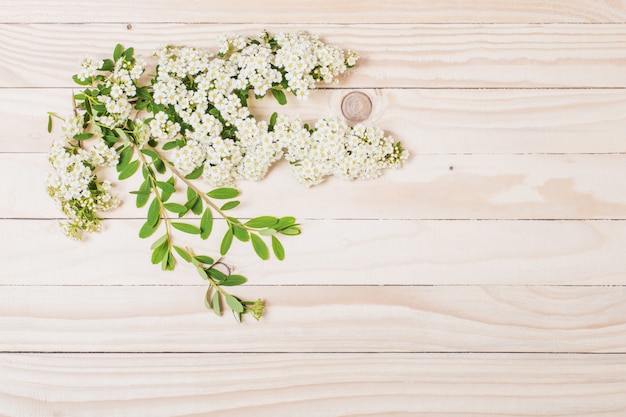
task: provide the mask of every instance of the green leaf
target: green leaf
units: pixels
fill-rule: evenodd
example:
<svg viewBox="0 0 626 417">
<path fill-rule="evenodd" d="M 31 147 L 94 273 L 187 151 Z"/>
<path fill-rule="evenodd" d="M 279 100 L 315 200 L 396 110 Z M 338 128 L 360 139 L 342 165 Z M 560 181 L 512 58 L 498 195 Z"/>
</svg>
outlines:
<svg viewBox="0 0 626 417">
<path fill-rule="evenodd" d="M 52 117 L 49 113 L 48 118 L 48 122 L 47 129 L 48 133 L 51 133 L 52 131 L 52 126 L 53 120 L 52 122 Z"/>
<path fill-rule="evenodd" d="M 159 222 L 160 218 L 160 201 L 156 198 L 154 198 L 151 203 L 148 210 L 147 217 L 147 222 L 151 223 L 151 224 L 155 225 Z"/>
<path fill-rule="evenodd" d="M 209 237 L 212 231 L 213 223 L 213 217 L 211 209 L 207 207 L 203 214 L 200 222 L 200 226 L 201 232 L 200 236 L 204 241 Z"/>
<path fill-rule="evenodd" d="M 133 193 L 137 194 L 136 203 L 136 207 L 140 208 L 146 205 L 149 200 L 151 193 L 151 184 L 149 180 L 145 180 L 141 185 L 139 191 Z"/>
<path fill-rule="evenodd" d="M 203 202 L 202 200 L 198 195 L 195 200 L 195 202 L 191 208 L 191 210 L 194 214 L 199 215 L 201 215 L 203 210 Z"/>
<path fill-rule="evenodd" d="M 113 61 L 109 59 L 105 59 L 103 62 L 103 64 L 100 68 L 100 70 L 105 71 L 113 71 L 115 67 L 115 65 Z"/>
<path fill-rule="evenodd" d="M 164 174 L 166 171 L 166 167 L 164 163 L 161 159 L 154 159 L 153 162 L 153 164 L 155 168 L 160 174 Z"/>
<path fill-rule="evenodd" d="M 115 128 L 115 131 L 118 135 L 120 139 L 122 139 L 125 145 L 128 146 L 130 143 L 131 142 L 129 137 L 126 132 L 124 132 L 121 128 L 117 127 L 119 128 Z"/>
<path fill-rule="evenodd" d="M 218 281 L 223 281 L 227 279 L 227 275 L 217 269 L 213 267 L 210 268 L 206 270 L 206 271 L 211 278 Z"/>
<path fill-rule="evenodd" d="M 199 178 L 202 174 L 204 169 L 204 165 L 201 165 L 187 175 L 186 174 L 185 178 L 191 180 Z"/>
<path fill-rule="evenodd" d="M 271 236 L 278 232 L 273 228 L 265 228 L 267 229 L 262 229 L 258 231 L 259 235 L 266 236 Z"/>
<path fill-rule="evenodd" d="M 179 214 L 181 213 L 185 213 L 189 210 L 186 207 L 180 204 L 176 203 L 165 203 L 164 206 L 165 209 L 171 212 Z"/>
<path fill-rule="evenodd" d="M 302 232 L 301 231 L 298 227 L 289 227 L 280 231 L 281 234 L 288 235 L 293 236 L 298 235 Z"/>
<path fill-rule="evenodd" d="M 280 218 L 276 224 L 272 226 L 274 229 L 279 230 L 289 227 L 295 224 L 296 220 L 294 217 L 289 216 L 285 216 L 285 217 Z"/>
<path fill-rule="evenodd" d="M 271 115 L 269 123 L 269 131 L 273 131 L 274 129 L 274 127 L 277 121 L 278 114 L 279 113 L 275 112 Z"/>
<path fill-rule="evenodd" d="M 235 225 L 234 224 L 232 228 L 233 230 L 234 236 L 239 240 L 243 242 L 247 242 L 250 238 L 250 234 L 249 233 L 245 228 Z"/>
<path fill-rule="evenodd" d="M 265 242 L 257 235 L 253 233 L 253 234 L 250 235 L 252 244 L 255 251 L 258 256 L 263 260 L 265 260 L 269 259 L 269 250 Z"/>
<path fill-rule="evenodd" d="M 217 188 L 207 193 L 207 196 L 217 199 L 228 199 L 237 197 L 239 195 L 239 191 L 237 189 L 231 188 Z"/>
<path fill-rule="evenodd" d="M 174 245 L 173 247 L 180 257 L 186 261 L 187 262 L 191 262 L 191 255 L 184 249 L 178 246 Z"/>
<path fill-rule="evenodd" d="M 243 313 L 245 309 L 245 308 L 238 298 L 237 300 L 235 296 L 228 294 L 225 297 L 226 302 L 228 305 L 234 312 L 239 313 Z"/>
<path fill-rule="evenodd" d="M 165 234 L 158 239 L 151 245 L 150 249 L 154 250 L 156 247 L 162 244 L 166 241 L 168 237 L 167 234 Z"/>
<path fill-rule="evenodd" d="M 230 210 L 236 207 L 240 204 L 240 201 L 234 200 L 235 201 L 230 201 L 221 206 L 221 210 L 225 211 Z"/>
<path fill-rule="evenodd" d="M 211 301 L 211 296 L 212 288 L 213 287 L 209 286 L 206 292 L 204 302 L 205 306 L 208 310 L 212 310 Z"/>
<path fill-rule="evenodd" d="M 89 139 L 93 137 L 95 135 L 92 133 L 81 133 L 73 136 L 73 139 L 77 141 L 80 141 Z"/>
<path fill-rule="evenodd" d="M 162 148 L 165 152 L 166 151 L 176 148 L 178 146 L 176 142 L 177 141 L 171 141 L 166 143 L 165 143 Z"/>
<path fill-rule="evenodd" d="M 197 255 L 193 257 L 193 258 L 199 262 L 204 264 L 206 265 L 210 265 L 214 264 L 214 259 L 208 256 L 202 255 Z"/>
<path fill-rule="evenodd" d="M 201 267 L 197 265 L 196 268 L 197 271 L 202 278 L 203 279 L 208 280 L 209 277 L 208 276 L 206 271 Z"/>
<path fill-rule="evenodd" d="M 185 233 L 194 234 L 200 234 L 200 230 L 198 227 L 185 223 L 175 222 L 171 222 L 172 227 L 173 227 Z"/>
<path fill-rule="evenodd" d="M 164 191 L 165 191 L 172 194 L 176 192 L 176 190 L 175 186 L 167 182 L 166 182 L 159 181 L 155 184 Z"/>
<path fill-rule="evenodd" d="M 245 225 L 252 228 L 265 228 L 274 226 L 278 221 L 277 217 L 269 216 L 262 216 L 253 218 L 246 222 Z"/>
<path fill-rule="evenodd" d="M 129 147 L 126 147 L 121 151 L 117 167 L 117 171 L 120 172 L 128 165 L 132 158 L 133 154 L 133 149 L 131 146 L 127 146 Z"/>
<path fill-rule="evenodd" d="M 113 60 L 116 62 L 120 59 L 124 51 L 123 47 L 121 44 L 117 44 L 114 49 L 113 56 Z"/>
<path fill-rule="evenodd" d="M 224 236 L 221 243 L 220 249 L 220 253 L 221 255 L 225 255 L 228 251 L 229 250 L 232 243 L 233 237 L 233 232 L 231 227 L 229 227 Z"/>
<path fill-rule="evenodd" d="M 273 88 L 270 90 L 273 96 L 277 101 L 280 105 L 284 105 L 288 102 L 287 101 L 285 94 L 283 91 L 278 89 Z"/>
<path fill-rule="evenodd" d="M 159 159 L 159 156 L 154 150 L 150 149 L 142 149 L 141 152 L 146 155 L 151 157 L 153 159 Z"/>
<path fill-rule="evenodd" d="M 169 247 L 168 242 L 164 242 L 164 243 L 156 247 L 153 252 L 151 260 L 152 264 L 156 264 L 162 261 L 167 254 L 169 249 Z"/>
<path fill-rule="evenodd" d="M 211 302 L 213 310 L 216 315 L 220 316 L 222 315 L 220 297 L 220 293 L 217 291 L 213 294 Z"/>
<path fill-rule="evenodd" d="M 164 270 L 168 270 L 170 271 L 175 269 L 176 260 L 172 252 L 168 248 L 168 251 L 162 262 L 162 269 Z"/>
<path fill-rule="evenodd" d="M 152 235 L 158 228 L 160 221 L 155 225 L 156 224 L 151 224 L 150 222 L 146 221 L 146 223 L 140 228 L 139 235 L 140 238 L 146 238 Z"/>
<path fill-rule="evenodd" d="M 139 160 L 135 160 L 131 162 L 120 172 L 119 177 L 119 179 L 122 180 L 126 179 L 132 176 L 138 170 L 139 166 Z"/>
<path fill-rule="evenodd" d="M 123 54 L 124 58 L 128 61 L 131 61 L 133 57 L 134 49 L 133 47 L 129 47 Z"/>
<path fill-rule="evenodd" d="M 220 282 L 220 285 L 225 286 L 236 286 L 244 284 L 247 282 L 247 278 L 241 275 L 228 275 L 224 281 Z"/>
<path fill-rule="evenodd" d="M 278 260 L 284 260 L 285 255 L 284 248 L 281 243 L 275 236 L 271 236 L 272 248 L 275 255 Z"/>
</svg>

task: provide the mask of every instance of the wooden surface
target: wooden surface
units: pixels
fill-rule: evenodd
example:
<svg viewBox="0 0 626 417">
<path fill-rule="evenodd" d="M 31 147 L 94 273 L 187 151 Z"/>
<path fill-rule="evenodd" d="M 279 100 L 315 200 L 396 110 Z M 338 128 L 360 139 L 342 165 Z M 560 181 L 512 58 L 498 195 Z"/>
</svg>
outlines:
<svg viewBox="0 0 626 417">
<path fill-rule="evenodd" d="M 0 417 L 87 416 L 321 416 L 626 416 L 626 0 L 514 1 L 252 1 L 0 1 L 0 279 Z M 358 51 L 363 60 L 339 85 L 315 91 L 307 102 L 292 101 L 285 110 L 309 120 L 340 112 L 342 97 L 359 90 L 371 98 L 374 110 L 366 123 L 377 125 L 403 141 L 412 154 L 405 167 L 372 182 L 350 183 L 333 180 L 312 189 L 298 187 L 281 164 L 261 183 L 241 183 L 243 203 L 236 213 L 243 218 L 264 213 L 297 215 L 303 226 L 303 235 L 285 240 L 286 261 L 259 262 L 248 247 L 236 247 L 228 260 L 251 281 L 240 293 L 267 300 L 267 314 L 259 323 L 214 317 L 202 304 L 205 288 L 195 274 L 183 268 L 168 274 L 149 264 L 149 245 L 135 237 L 143 214 L 129 203 L 107 217 L 103 232 L 80 243 L 67 240 L 57 228 L 58 213 L 45 194 L 46 153 L 53 137 L 46 133 L 46 111 L 68 112 L 72 90 L 71 76 L 81 56 L 102 57 L 119 41 L 145 55 L 168 43 L 213 47 L 220 33 L 255 34 L 261 30 L 308 30 L 328 42 Z M 252 104 L 256 114 L 266 118 L 277 106 L 265 100 Z M 120 195 L 137 184 L 117 184 Z"/>
</svg>

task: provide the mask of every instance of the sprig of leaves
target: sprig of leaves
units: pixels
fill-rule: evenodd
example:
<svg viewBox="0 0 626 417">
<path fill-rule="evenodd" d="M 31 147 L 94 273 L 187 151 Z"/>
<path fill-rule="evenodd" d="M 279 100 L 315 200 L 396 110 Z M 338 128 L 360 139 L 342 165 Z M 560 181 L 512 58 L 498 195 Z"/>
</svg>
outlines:
<svg viewBox="0 0 626 417">
<path fill-rule="evenodd" d="M 73 136 L 72 140 L 78 143 L 97 137 L 102 138 L 110 147 L 114 147 L 119 156 L 117 167 L 118 180 L 126 180 L 139 174 L 143 178 L 139 188 L 131 192 L 135 197 L 135 203 L 138 208 L 147 207 L 146 218 L 138 233 L 140 238 L 147 239 L 162 231 L 150 246 L 152 264 L 160 264 L 163 270 L 174 270 L 179 260 L 193 266 L 202 279 L 208 282 L 204 305 L 221 317 L 225 309 L 230 309 L 240 322 L 244 314 L 250 314 L 258 320 L 263 315 L 264 305 L 261 299 L 255 301 L 245 300 L 232 294 L 224 289 L 245 284 L 248 280 L 245 276 L 222 271 L 223 257 L 227 254 L 235 240 L 250 244 L 258 257 L 264 261 L 270 258 L 269 246 L 277 260 L 284 260 L 285 251 L 277 235 L 293 236 L 301 233 L 294 217 L 261 216 L 243 221 L 229 214 L 240 205 L 238 189 L 225 187 L 204 191 L 193 181 L 202 175 L 202 166 L 184 177 L 166 157 L 164 152 L 185 145 L 184 139 L 160 144 L 153 138 L 144 141 L 139 123 L 148 123 L 150 119 L 135 122 L 130 118 L 114 128 L 106 126 L 96 120 L 108 115 L 107 108 L 100 98 L 111 94 L 111 86 L 107 83 L 116 67 L 134 64 L 133 48 L 124 49 L 119 43 L 114 50 L 112 59 L 104 60 L 97 75 L 84 79 L 73 76 L 75 83 L 85 88 L 79 93 L 74 95 L 75 113 L 81 115 L 82 132 Z M 197 235 L 202 242 L 212 237 L 215 216 L 225 219 L 227 228 L 220 240 L 218 260 L 208 255 L 196 255 L 193 249 L 176 244 L 175 233 Z M 155 102 L 152 96 L 151 86 L 136 85 L 137 95 L 130 100 L 136 112 L 173 111 Z M 272 94 L 282 105 L 286 100 L 284 93 L 277 89 L 272 89 Z M 49 112 L 48 130 L 52 131 L 52 117 L 59 117 Z M 239 95 L 241 100 L 246 100 L 246 92 Z"/>
</svg>

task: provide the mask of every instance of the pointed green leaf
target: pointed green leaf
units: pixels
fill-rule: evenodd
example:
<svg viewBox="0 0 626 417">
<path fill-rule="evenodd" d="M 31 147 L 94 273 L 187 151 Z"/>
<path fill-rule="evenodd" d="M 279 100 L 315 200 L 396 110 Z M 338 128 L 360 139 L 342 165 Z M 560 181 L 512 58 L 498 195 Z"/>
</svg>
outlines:
<svg viewBox="0 0 626 417">
<path fill-rule="evenodd" d="M 282 90 L 280 90 L 273 88 L 272 87 L 271 92 L 273 96 L 277 101 L 280 105 L 284 105 L 288 102 L 287 101 L 285 94 Z"/>
<path fill-rule="evenodd" d="M 125 168 L 126 168 L 130 161 L 131 161 L 133 154 L 133 147 L 129 146 L 123 149 L 120 154 L 119 161 L 118 159 L 117 171 L 120 172 Z"/>
<path fill-rule="evenodd" d="M 191 262 L 191 255 L 184 249 L 178 246 L 174 245 L 174 249 L 182 259 L 183 259 L 187 262 Z"/>
<path fill-rule="evenodd" d="M 248 231 L 244 228 L 236 225 L 233 225 L 232 229 L 235 237 L 239 240 L 243 242 L 245 242 L 249 241 L 250 237 L 250 235 Z"/>
<path fill-rule="evenodd" d="M 253 234 L 250 235 L 252 244 L 255 251 L 258 256 L 263 260 L 265 260 L 269 259 L 269 250 L 265 242 L 257 235 L 253 233 Z"/>
<path fill-rule="evenodd" d="M 113 60 L 116 62 L 120 59 L 124 51 L 123 47 L 121 44 L 117 44 L 114 49 L 113 56 Z"/>
<path fill-rule="evenodd" d="M 240 275 L 230 275 L 226 277 L 226 279 L 220 282 L 220 285 L 225 286 L 236 286 L 244 284 L 248 281 L 247 280 L 244 276 Z"/>
<path fill-rule="evenodd" d="M 151 224 L 151 223 L 147 221 L 141 228 L 139 232 L 139 237 L 142 238 L 146 238 L 152 235 L 158 228 L 160 222 L 157 222 L 157 224 Z"/>
<path fill-rule="evenodd" d="M 194 214 L 199 215 L 201 215 L 203 210 L 203 202 L 202 200 L 198 195 L 195 200 L 195 202 L 191 208 L 191 210 Z"/>
<path fill-rule="evenodd" d="M 225 296 L 226 302 L 228 305 L 234 312 L 239 313 L 243 313 L 245 309 L 245 308 L 238 298 L 237 300 L 235 296 L 228 294 Z"/>
<path fill-rule="evenodd" d="M 77 141 L 80 141 L 89 139 L 93 137 L 95 135 L 92 133 L 81 133 L 73 136 L 73 139 Z"/>
<path fill-rule="evenodd" d="M 180 204 L 176 203 L 165 203 L 164 206 L 165 209 L 171 212 L 179 214 L 181 213 L 185 213 L 189 210 L 186 207 Z"/>
<path fill-rule="evenodd" d="M 185 223 L 175 222 L 171 222 L 172 227 L 173 227 L 185 233 L 194 234 L 200 234 L 200 230 L 198 227 Z"/>
<path fill-rule="evenodd" d="M 201 234 L 200 235 L 203 240 L 206 240 L 210 235 L 212 231 L 213 223 L 213 217 L 211 209 L 207 207 L 202 216 L 200 223 Z"/>
<path fill-rule="evenodd" d="M 166 191 L 173 194 L 174 193 L 176 192 L 176 188 L 171 183 L 159 181 L 155 184 L 164 191 Z"/>
<path fill-rule="evenodd" d="M 122 180 L 126 179 L 132 176 L 138 170 L 139 166 L 139 160 L 135 160 L 131 162 L 120 172 L 119 177 L 119 179 Z"/>
<path fill-rule="evenodd" d="M 298 235 L 302 232 L 301 231 L 298 227 L 293 226 L 295 227 L 291 227 L 281 230 L 280 231 L 281 234 L 293 236 Z"/>
<path fill-rule="evenodd" d="M 265 228 L 267 229 L 262 229 L 258 231 L 259 235 L 266 236 L 271 236 L 278 232 L 275 229 L 271 228 Z"/>
<path fill-rule="evenodd" d="M 272 226 L 274 229 L 279 230 L 286 228 L 295 224 L 296 220 L 294 217 L 289 216 L 285 216 L 285 217 L 280 218 L 276 224 Z"/>
<path fill-rule="evenodd" d="M 226 202 L 223 206 L 222 204 L 221 210 L 225 211 L 230 210 L 236 207 L 240 204 L 240 201 L 236 200 L 234 200 L 232 201 Z"/>
<path fill-rule="evenodd" d="M 168 242 L 164 242 L 164 243 L 156 247 L 153 252 L 151 260 L 153 264 L 156 264 L 161 262 L 167 254 L 168 252 L 169 247 Z"/>
<path fill-rule="evenodd" d="M 221 243 L 220 249 L 220 253 L 221 255 L 225 255 L 228 251 L 229 250 L 232 243 L 233 237 L 233 232 L 230 226 L 224 235 L 224 236 Z"/>
<path fill-rule="evenodd" d="M 128 133 L 124 132 L 121 128 L 115 128 L 115 132 L 118 134 L 119 138 L 123 140 L 124 143 L 127 147 L 130 143 L 130 139 L 127 134 Z"/>
<path fill-rule="evenodd" d="M 237 197 L 239 195 L 239 191 L 237 189 L 231 188 L 217 188 L 207 193 L 208 196 L 212 198 L 219 199 L 228 199 Z"/>
<path fill-rule="evenodd" d="M 52 131 L 52 117 L 49 113 L 48 118 L 48 122 L 47 129 L 48 133 L 51 133 Z"/>
<path fill-rule="evenodd" d="M 220 297 L 220 293 L 216 290 L 212 297 L 212 303 L 213 310 L 216 315 L 220 316 L 222 315 Z"/>
<path fill-rule="evenodd" d="M 252 228 L 262 228 L 273 227 L 278 221 L 277 217 L 269 216 L 261 216 L 252 219 L 246 222 L 245 225 Z"/>
<path fill-rule="evenodd" d="M 278 260 L 284 260 L 285 255 L 284 248 L 281 243 L 276 237 L 272 235 L 271 238 L 273 252 Z"/>
<path fill-rule="evenodd" d="M 208 256 L 202 255 L 197 255 L 193 257 L 193 258 L 199 262 L 204 264 L 206 265 L 210 265 L 214 264 L 214 259 Z"/>
<path fill-rule="evenodd" d="M 151 225 L 155 225 L 159 222 L 160 216 L 160 203 L 158 199 L 154 198 L 151 203 L 148 210 L 147 217 L 147 222 L 153 224 Z"/>
<path fill-rule="evenodd" d="M 202 174 L 204 169 L 204 165 L 201 165 L 184 177 L 187 179 L 189 179 L 191 180 L 199 178 Z"/>
<path fill-rule="evenodd" d="M 206 270 L 206 271 L 211 278 L 220 282 L 224 281 L 227 279 L 227 275 L 222 272 L 219 270 L 213 267 L 210 268 Z"/>
<path fill-rule="evenodd" d="M 167 239 L 167 234 L 165 234 L 155 241 L 150 247 L 150 249 L 154 250 L 157 246 L 159 246 L 164 243 Z"/>
</svg>

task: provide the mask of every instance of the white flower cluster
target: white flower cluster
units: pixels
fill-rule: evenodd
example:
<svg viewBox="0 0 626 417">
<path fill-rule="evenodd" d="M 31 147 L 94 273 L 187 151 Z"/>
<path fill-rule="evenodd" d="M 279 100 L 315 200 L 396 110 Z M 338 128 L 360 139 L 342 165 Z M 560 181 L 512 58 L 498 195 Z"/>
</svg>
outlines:
<svg viewBox="0 0 626 417">
<path fill-rule="evenodd" d="M 252 89 L 257 96 L 264 96 L 271 89 L 290 91 L 300 98 L 306 98 L 317 81 L 332 82 L 342 73 L 355 64 L 358 58 L 355 53 L 324 44 L 316 37 L 301 32 L 296 34 L 280 33 L 273 37 L 264 32 L 259 40 L 247 40 L 240 36 L 224 36 L 219 39 L 220 47 L 218 56 L 190 47 L 167 47 L 157 52 L 159 60 L 154 93 L 155 103 L 175 110 L 177 117 L 162 111 L 156 114 L 150 125 L 152 136 L 160 140 L 184 139 L 187 144 L 172 151 L 172 161 L 181 174 L 186 175 L 203 166 L 203 177 L 214 186 L 232 185 L 238 179 L 259 180 L 265 176 L 270 166 L 286 154 L 299 181 L 308 185 L 317 184 L 326 176 L 334 174 L 344 178 L 372 178 L 379 175 L 383 168 L 398 166 L 406 159 L 406 152 L 378 129 L 359 126 L 351 129 L 339 118 L 322 119 L 311 133 L 298 119 L 279 118 L 275 126 L 271 126 L 265 121 L 258 121 L 251 115 L 245 102 L 248 89 Z"/>
<path fill-rule="evenodd" d="M 105 106 L 106 112 L 95 118 L 97 122 L 110 129 L 124 125 L 128 119 L 132 109 L 132 105 L 128 99 L 136 97 L 136 81 L 140 78 L 144 71 L 146 66 L 146 62 L 140 59 L 130 62 L 122 57 L 115 63 L 115 67 L 110 76 L 104 80 L 104 85 L 111 91 L 107 94 L 101 94 L 96 99 Z"/>
<path fill-rule="evenodd" d="M 318 184 L 323 181 L 326 176 L 333 175 L 350 180 L 361 179 L 372 179 L 381 175 L 383 169 L 400 167 L 409 155 L 399 142 L 394 142 L 393 137 L 385 136 L 383 131 L 375 127 L 366 127 L 360 124 L 351 128 L 340 117 L 328 117 L 318 121 L 312 131 L 303 128 L 299 120 L 288 120 L 284 118 L 279 118 L 276 128 L 275 133 L 282 138 L 285 150 L 285 157 L 291 164 L 293 174 L 300 183 L 310 186 Z"/>
<path fill-rule="evenodd" d="M 54 141 L 49 154 L 49 160 L 56 173 L 49 173 L 46 180 L 47 193 L 53 198 L 68 220 L 60 225 L 67 235 L 76 239 L 82 239 L 82 231 L 92 232 L 100 230 L 100 220 L 95 212 L 107 212 L 120 205 L 118 199 L 109 193 L 112 184 L 108 181 L 97 182 L 95 170 L 100 167 L 116 166 L 118 160 L 118 156 L 114 149 L 107 146 L 105 142 L 100 139 L 96 140 L 88 150 L 76 147 L 66 147 L 67 140 L 75 134 L 77 122 L 77 118 L 73 117 L 64 124 L 63 130 L 66 134 L 65 141 Z"/>
</svg>

